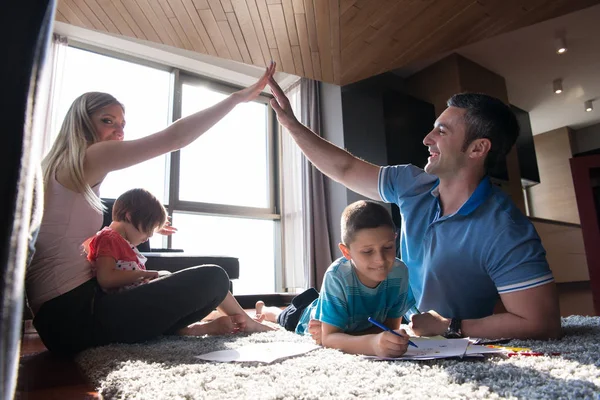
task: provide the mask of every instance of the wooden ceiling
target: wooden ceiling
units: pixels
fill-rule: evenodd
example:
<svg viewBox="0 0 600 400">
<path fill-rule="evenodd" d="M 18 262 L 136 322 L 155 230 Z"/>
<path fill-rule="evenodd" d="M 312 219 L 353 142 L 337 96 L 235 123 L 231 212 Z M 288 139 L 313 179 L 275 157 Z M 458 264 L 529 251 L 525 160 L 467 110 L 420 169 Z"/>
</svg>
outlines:
<svg viewBox="0 0 600 400">
<path fill-rule="evenodd" d="M 600 0 L 244 0 L 59 0 L 56 12 L 56 20 L 82 27 L 146 40 L 258 66 L 266 66 L 271 59 L 276 60 L 280 71 L 340 85 L 348 84 L 428 58 L 486 38 L 549 19 L 600 3 Z"/>
</svg>

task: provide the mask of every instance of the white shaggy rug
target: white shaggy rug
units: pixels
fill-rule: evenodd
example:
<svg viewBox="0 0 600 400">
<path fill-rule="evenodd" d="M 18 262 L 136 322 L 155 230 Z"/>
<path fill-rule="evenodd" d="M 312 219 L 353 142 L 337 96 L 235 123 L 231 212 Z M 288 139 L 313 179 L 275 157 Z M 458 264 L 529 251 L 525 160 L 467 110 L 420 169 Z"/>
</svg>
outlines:
<svg viewBox="0 0 600 400">
<path fill-rule="evenodd" d="M 600 399 L 600 317 L 563 317 L 564 338 L 556 341 L 513 341 L 508 345 L 531 348 L 535 351 L 547 353 L 562 353 L 554 356 L 524 356 L 505 358 L 497 356 L 481 359 L 388 362 L 367 360 L 359 356 L 345 354 L 335 350 L 321 348 L 303 355 L 270 364 L 246 363 L 215 363 L 198 360 L 195 356 L 206 352 L 235 348 L 248 344 L 281 341 L 306 342 L 311 340 L 284 330 L 248 335 L 194 338 L 169 337 L 139 345 L 113 345 L 87 350 L 77 357 L 77 362 L 105 399 L 352 399 L 356 398 L 413 399 Z"/>
</svg>

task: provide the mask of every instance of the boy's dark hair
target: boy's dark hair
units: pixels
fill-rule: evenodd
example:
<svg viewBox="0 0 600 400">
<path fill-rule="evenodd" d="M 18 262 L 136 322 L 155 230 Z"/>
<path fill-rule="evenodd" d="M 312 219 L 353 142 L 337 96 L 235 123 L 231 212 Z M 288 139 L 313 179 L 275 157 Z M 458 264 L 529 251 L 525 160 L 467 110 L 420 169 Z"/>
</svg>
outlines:
<svg viewBox="0 0 600 400">
<path fill-rule="evenodd" d="M 466 111 L 464 118 L 466 125 L 466 131 L 465 140 L 462 150 L 465 151 L 469 144 L 477 139 L 484 138 L 490 139 L 491 147 L 485 161 L 486 170 L 488 170 L 496 165 L 510 150 L 516 141 L 520 130 L 518 122 L 510 107 L 497 98 L 485 94 L 477 93 L 460 93 L 452 96 L 447 102 L 447 106 L 465 109 Z"/>
<path fill-rule="evenodd" d="M 344 210 L 341 217 L 341 231 L 342 241 L 344 245 L 348 246 L 353 242 L 358 231 L 363 229 L 376 228 L 383 226 L 388 226 L 395 232 L 395 226 L 388 210 L 380 204 L 372 201 L 359 200 L 347 206 Z"/>
<path fill-rule="evenodd" d="M 167 214 L 165 208 L 155 196 L 145 189 L 137 188 L 126 192 L 117 198 L 113 206 L 112 215 L 113 221 L 117 221 L 128 222 L 134 225 L 140 232 L 147 233 L 155 229 L 160 228 L 167 222 Z"/>
</svg>

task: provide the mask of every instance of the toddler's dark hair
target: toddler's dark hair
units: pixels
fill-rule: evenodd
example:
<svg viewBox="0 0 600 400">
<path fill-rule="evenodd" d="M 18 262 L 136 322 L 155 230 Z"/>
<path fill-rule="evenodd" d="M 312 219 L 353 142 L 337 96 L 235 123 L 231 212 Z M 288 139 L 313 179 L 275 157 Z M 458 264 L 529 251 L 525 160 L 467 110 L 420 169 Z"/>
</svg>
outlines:
<svg viewBox="0 0 600 400">
<path fill-rule="evenodd" d="M 134 225 L 140 232 L 147 233 L 163 227 L 167 220 L 167 213 L 164 207 L 158 199 L 147 190 L 140 188 L 136 188 L 126 192 L 117 198 L 113 206 L 112 215 L 113 221 L 128 222 Z"/>
</svg>

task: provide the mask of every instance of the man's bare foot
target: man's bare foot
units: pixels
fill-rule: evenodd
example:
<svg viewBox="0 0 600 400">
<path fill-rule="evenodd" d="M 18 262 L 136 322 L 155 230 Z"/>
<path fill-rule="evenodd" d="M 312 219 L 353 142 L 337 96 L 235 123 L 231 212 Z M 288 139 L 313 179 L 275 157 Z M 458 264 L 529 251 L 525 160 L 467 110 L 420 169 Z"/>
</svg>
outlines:
<svg viewBox="0 0 600 400">
<path fill-rule="evenodd" d="M 265 306 L 264 302 L 259 300 L 256 303 L 255 307 L 256 311 L 256 315 L 254 319 L 259 322 L 261 322 L 265 320 L 270 322 L 277 323 L 277 319 L 282 310 L 277 307 L 271 307 Z"/>
</svg>

